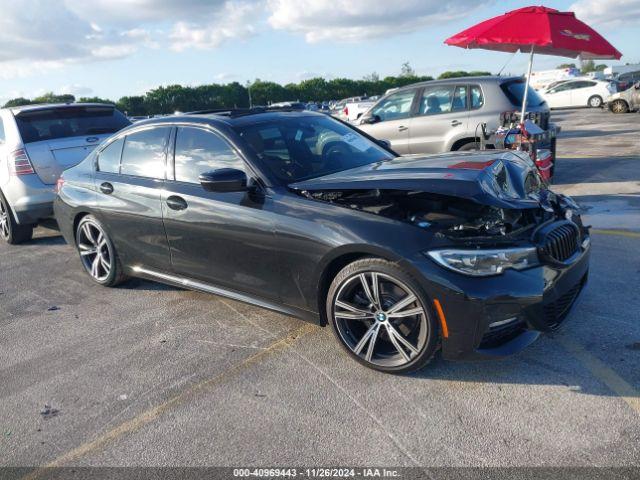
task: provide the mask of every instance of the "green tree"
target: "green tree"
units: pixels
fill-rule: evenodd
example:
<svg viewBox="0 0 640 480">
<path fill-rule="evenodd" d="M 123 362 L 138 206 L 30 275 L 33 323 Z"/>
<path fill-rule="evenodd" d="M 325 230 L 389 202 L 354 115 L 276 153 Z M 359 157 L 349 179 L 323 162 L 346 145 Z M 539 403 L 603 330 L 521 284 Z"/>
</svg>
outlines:
<svg viewBox="0 0 640 480">
<path fill-rule="evenodd" d="M 59 103 L 75 103 L 75 96 L 70 94 L 55 95 L 52 91 L 40 96 L 33 99 L 32 103 L 36 104 Z"/>
<path fill-rule="evenodd" d="M 401 71 L 400 76 L 403 77 L 414 77 L 416 76 L 415 71 L 411 66 L 409 62 L 406 62 L 401 65 Z"/>
<path fill-rule="evenodd" d="M 253 105 L 264 106 L 277 102 L 291 100 L 290 94 L 286 88 L 281 85 L 274 82 L 267 82 L 256 79 L 251 85 L 251 93 Z"/>
<path fill-rule="evenodd" d="M 32 103 L 32 101 L 28 99 L 22 97 L 18 97 L 10 100 L 5 103 L 3 108 L 8 108 L 26 105 L 28 105 Z"/>
<path fill-rule="evenodd" d="M 594 60 L 590 59 L 589 60 L 583 61 L 582 64 L 581 72 L 584 73 L 603 71 L 608 66 L 605 64 L 595 64 Z"/>
<path fill-rule="evenodd" d="M 488 76 L 492 75 L 491 72 L 485 71 L 444 71 L 438 78 L 440 79 L 457 78 L 477 76 Z"/>
<path fill-rule="evenodd" d="M 128 115 L 133 116 L 140 116 L 152 114 L 146 103 L 146 98 L 143 96 L 125 96 L 120 99 L 116 104 L 117 108 Z"/>
<path fill-rule="evenodd" d="M 363 80 L 367 82 L 376 83 L 380 81 L 380 78 L 377 72 L 376 73 L 375 71 L 370 74 L 364 76 L 363 79 Z"/>
<path fill-rule="evenodd" d="M 78 103 L 99 103 L 110 104 L 114 105 L 117 103 L 113 101 L 108 99 L 104 99 L 99 97 L 82 97 L 78 99 L 77 100 Z"/>
</svg>

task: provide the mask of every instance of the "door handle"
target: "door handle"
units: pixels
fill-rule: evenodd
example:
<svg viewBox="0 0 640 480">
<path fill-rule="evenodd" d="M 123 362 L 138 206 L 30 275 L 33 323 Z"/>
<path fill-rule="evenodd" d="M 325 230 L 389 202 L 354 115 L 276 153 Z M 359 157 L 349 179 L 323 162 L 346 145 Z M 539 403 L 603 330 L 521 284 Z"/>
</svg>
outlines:
<svg viewBox="0 0 640 480">
<path fill-rule="evenodd" d="M 169 196 L 166 201 L 167 205 L 170 209 L 178 211 L 187 209 L 188 205 L 186 201 L 181 197 L 177 196 Z"/>
<path fill-rule="evenodd" d="M 114 189 L 113 185 L 112 184 L 108 182 L 105 182 L 101 184 L 99 188 L 102 193 L 109 195 L 113 193 Z"/>
<path fill-rule="evenodd" d="M 398 129 L 399 132 L 403 132 L 409 129 L 407 128 L 409 127 L 403 126 L 399 126 Z"/>
<path fill-rule="evenodd" d="M 451 126 L 455 127 L 460 125 L 463 123 L 457 120 L 453 120 L 451 123 Z"/>
</svg>

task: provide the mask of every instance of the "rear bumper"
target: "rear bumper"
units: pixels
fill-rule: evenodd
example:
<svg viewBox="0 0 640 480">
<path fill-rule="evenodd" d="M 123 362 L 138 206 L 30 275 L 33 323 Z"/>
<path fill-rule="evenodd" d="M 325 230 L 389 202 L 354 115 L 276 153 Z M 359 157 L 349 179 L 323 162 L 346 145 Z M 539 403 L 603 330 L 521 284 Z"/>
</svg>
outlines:
<svg viewBox="0 0 640 480">
<path fill-rule="evenodd" d="M 441 304 L 448 330 L 448 337 L 442 339 L 442 352 L 444 358 L 452 360 L 481 360 L 501 357 L 519 352 L 535 341 L 541 333 L 555 330 L 568 314 L 586 283 L 589 269 L 590 247 L 587 247 L 570 266 L 559 268 L 546 265 L 522 271 L 508 270 L 501 275 L 492 277 L 469 277 L 448 271 L 427 259 L 414 266 L 422 272 L 421 280 L 425 289 L 433 299 L 437 299 Z"/>
<path fill-rule="evenodd" d="M 53 201 L 55 197 L 54 186 L 43 184 L 36 174 L 10 177 L 9 183 L 3 186 L 3 193 L 9 204 L 16 219 L 19 224 L 34 224 L 43 219 L 49 218 L 53 216 Z"/>
</svg>

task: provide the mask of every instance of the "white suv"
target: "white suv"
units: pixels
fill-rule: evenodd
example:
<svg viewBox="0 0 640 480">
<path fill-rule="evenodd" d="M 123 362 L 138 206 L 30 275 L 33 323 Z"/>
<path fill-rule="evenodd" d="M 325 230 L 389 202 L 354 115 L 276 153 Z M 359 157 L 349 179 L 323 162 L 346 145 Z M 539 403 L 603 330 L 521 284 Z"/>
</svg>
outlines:
<svg viewBox="0 0 640 480">
<path fill-rule="evenodd" d="M 0 239 L 12 244 L 20 243 L 31 239 L 34 227 L 40 220 L 51 217 L 53 213 L 52 206 L 55 195 L 55 185 L 62 171 L 78 164 L 104 139 L 130 124 L 129 120 L 112 105 L 100 104 L 56 104 L 52 105 L 31 105 L 0 110 Z"/>
</svg>

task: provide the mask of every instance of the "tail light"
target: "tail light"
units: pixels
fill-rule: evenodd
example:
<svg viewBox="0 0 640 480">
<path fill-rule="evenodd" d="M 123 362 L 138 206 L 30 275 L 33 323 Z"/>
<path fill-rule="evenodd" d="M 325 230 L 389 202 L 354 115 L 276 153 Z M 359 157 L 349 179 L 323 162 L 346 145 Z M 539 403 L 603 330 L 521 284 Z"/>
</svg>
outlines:
<svg viewBox="0 0 640 480">
<path fill-rule="evenodd" d="M 348 107 L 345 107 L 343 111 L 343 114 L 348 117 L 349 113 L 349 111 Z"/>
<path fill-rule="evenodd" d="M 34 174 L 35 172 L 27 153 L 25 149 L 19 149 L 9 154 L 9 167 L 11 174 L 16 175 L 21 175 Z"/>
<path fill-rule="evenodd" d="M 56 184 L 55 191 L 56 193 L 60 193 L 65 182 L 63 177 L 62 176 L 57 179 Z"/>
</svg>

